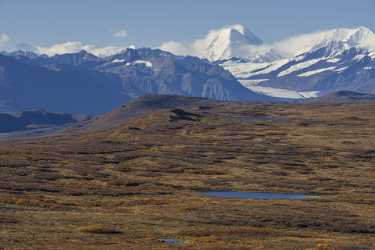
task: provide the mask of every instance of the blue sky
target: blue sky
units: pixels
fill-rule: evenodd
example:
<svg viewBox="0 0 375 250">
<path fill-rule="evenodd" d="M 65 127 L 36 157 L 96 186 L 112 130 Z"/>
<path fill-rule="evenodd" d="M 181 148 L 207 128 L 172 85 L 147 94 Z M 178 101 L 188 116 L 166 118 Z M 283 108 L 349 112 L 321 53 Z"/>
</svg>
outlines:
<svg viewBox="0 0 375 250">
<path fill-rule="evenodd" d="M 210 29 L 219 28 L 225 25 L 239 23 L 246 26 L 266 42 L 270 42 L 293 35 L 324 29 L 340 27 L 366 26 L 375 31 L 375 0 L 369 0 L 276 0 L 148 0 L 63 0 L 0 0 L 0 33 L 6 34 L 11 40 L 7 43 L 8 47 L 21 43 L 27 43 L 36 46 L 49 46 L 53 44 L 69 41 L 79 41 L 100 46 L 126 46 L 133 43 L 139 46 L 159 46 L 162 42 L 171 40 L 182 41 L 189 41 L 205 35 Z M 114 33 L 123 31 L 122 36 L 114 37 Z"/>
</svg>

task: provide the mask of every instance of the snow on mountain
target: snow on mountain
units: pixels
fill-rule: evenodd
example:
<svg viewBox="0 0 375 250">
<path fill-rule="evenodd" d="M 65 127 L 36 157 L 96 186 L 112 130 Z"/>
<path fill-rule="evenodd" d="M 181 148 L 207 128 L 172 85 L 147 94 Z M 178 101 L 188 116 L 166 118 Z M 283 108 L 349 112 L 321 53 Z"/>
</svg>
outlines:
<svg viewBox="0 0 375 250">
<path fill-rule="evenodd" d="M 253 76 L 267 74 L 272 72 L 278 69 L 282 66 L 286 64 L 291 60 L 288 59 L 283 59 L 269 63 L 264 63 L 244 62 L 236 60 L 228 60 L 221 63 L 222 66 L 229 71 L 239 79 L 245 79 L 249 78 Z"/>
<path fill-rule="evenodd" d="M 120 53 L 128 48 L 124 47 L 109 46 L 103 47 L 98 47 L 94 45 L 90 44 L 83 44 L 82 42 L 76 41 L 70 42 L 72 41 L 68 42 L 56 44 L 55 44 L 49 47 L 37 47 L 36 49 L 38 54 L 45 54 L 49 56 L 60 55 L 70 53 L 76 53 L 80 51 L 84 50 L 95 55 L 99 57 L 105 57 Z"/>
<path fill-rule="evenodd" d="M 375 93 L 375 34 L 367 28 L 363 27 L 349 29 L 344 28 L 322 31 L 296 36 L 270 45 L 264 44 L 256 47 L 252 46 L 253 51 L 245 53 L 241 56 L 216 62 L 236 76 L 244 86 L 255 92 L 277 97 L 294 98 L 309 98 L 335 91 L 346 90 Z M 254 47 L 259 53 L 254 56 Z M 270 59 L 272 52 L 274 60 Z M 299 93 L 307 93 L 306 95 Z"/>
<path fill-rule="evenodd" d="M 137 60 L 132 64 L 142 64 L 149 68 L 152 68 L 153 66 L 152 62 L 143 60 Z"/>
<path fill-rule="evenodd" d="M 311 66 L 315 64 L 321 60 L 319 59 L 313 59 L 311 60 L 300 62 L 291 66 L 287 69 L 279 73 L 278 72 L 278 77 L 280 77 L 285 76 L 294 72 Z"/>
<path fill-rule="evenodd" d="M 341 73 L 348 69 L 350 67 L 348 66 L 343 66 L 345 67 L 337 68 L 335 70 L 336 72 Z"/>
<path fill-rule="evenodd" d="M 174 94 L 205 97 L 223 100 L 251 100 L 249 99 L 267 100 L 272 99 L 266 96 L 257 94 L 245 88 L 237 81 L 235 77 L 221 67 L 205 60 L 190 56 L 177 56 L 161 50 L 155 49 L 144 48 L 140 49 L 130 49 L 118 54 L 104 59 L 103 63 L 94 68 L 97 70 L 119 78 L 122 83 L 123 91 L 132 97 L 147 94 Z"/>
<path fill-rule="evenodd" d="M 262 40 L 255 35 L 244 26 L 237 24 L 231 26 L 227 26 L 220 29 L 210 31 L 205 38 L 190 42 L 177 42 L 173 41 L 162 44 L 160 48 L 178 55 L 193 55 L 213 61 L 223 60 L 235 57 L 245 58 L 252 62 L 260 63 L 273 62 L 282 59 L 292 58 L 305 53 L 317 50 L 326 46 L 326 56 L 331 56 L 341 53 L 349 48 L 354 47 L 371 51 L 375 51 L 375 34 L 369 29 L 365 27 L 351 28 L 340 28 L 309 33 L 290 37 L 273 43 L 263 44 Z"/>
<path fill-rule="evenodd" d="M 208 60 L 213 61 L 231 58 L 231 57 L 243 55 L 243 52 L 248 50 L 251 47 L 255 47 L 260 45 L 264 42 L 244 26 L 239 24 L 228 26 L 226 26 L 220 29 L 210 31 L 205 38 L 197 40 L 191 43 L 182 43 L 173 41 L 162 44 L 160 48 L 175 54 L 182 55 L 192 55 L 208 59 Z"/>
<path fill-rule="evenodd" d="M 143 65 L 148 68 L 152 68 L 153 66 L 152 62 L 148 61 L 141 60 L 137 60 L 133 62 L 128 62 L 124 59 L 119 59 L 117 58 L 111 61 L 112 64 L 120 64 L 127 63 L 124 65 L 128 66 L 140 64 Z"/>
<path fill-rule="evenodd" d="M 307 77 L 321 73 L 327 71 L 331 71 L 337 68 L 333 67 L 329 67 L 327 68 L 323 68 L 319 69 L 306 72 L 303 73 L 298 75 L 298 76 L 303 77 Z"/>
<path fill-rule="evenodd" d="M 263 94 L 269 96 L 277 98 L 298 99 L 305 99 L 314 98 L 318 97 L 319 91 L 305 91 L 307 92 L 289 90 L 277 88 L 268 87 L 256 86 L 251 86 L 251 84 L 248 88 L 254 92 L 259 94 Z"/>
<path fill-rule="evenodd" d="M 256 92 L 273 96 L 289 98 L 305 98 L 314 97 L 318 94 L 325 94 L 333 91 L 348 90 L 375 93 L 375 34 L 369 29 L 365 27 L 332 29 L 294 36 L 277 42 L 266 44 L 246 27 L 241 24 L 237 24 L 210 31 L 204 38 L 189 42 L 168 42 L 161 45 L 161 50 L 157 50 L 157 57 L 173 57 L 165 50 L 178 55 L 189 55 L 207 59 L 212 63 L 221 66 L 233 74 L 245 87 Z M 103 58 L 96 58 L 89 60 L 83 57 L 62 56 L 48 60 L 63 62 L 70 61 L 77 63 L 91 61 L 83 65 L 96 65 L 98 61 L 104 60 L 108 67 L 114 67 L 131 66 L 142 63 L 145 67 L 136 67 L 147 73 L 159 72 L 160 68 L 155 57 L 139 56 L 134 49 L 115 47 L 106 47 L 102 48 L 77 42 L 67 42 L 44 48 L 38 47 L 38 52 L 50 55 L 75 53 L 83 49 L 90 53 Z M 26 56 L 19 53 L 18 57 Z M 25 57 L 33 58 L 32 54 Z"/>
<path fill-rule="evenodd" d="M 115 64 L 120 64 L 126 62 L 126 60 L 122 59 L 115 59 L 111 62 Z"/>
<path fill-rule="evenodd" d="M 298 98 L 314 97 L 317 95 L 322 95 L 337 91 L 346 90 L 368 93 L 375 93 L 375 60 L 371 56 L 373 52 L 357 47 L 352 47 L 336 53 L 332 53 L 327 56 L 326 51 L 330 50 L 330 45 L 311 51 L 293 58 L 281 60 L 269 63 L 256 63 L 244 61 L 236 59 L 229 60 L 220 64 L 225 68 L 234 74 L 244 86 L 255 92 L 277 97 L 292 98 Z M 307 92 L 313 93 L 313 95 L 298 95 Z M 289 92 L 294 90 L 294 93 Z"/>
<path fill-rule="evenodd" d="M 261 94 L 272 97 L 278 98 L 299 99 L 303 99 L 314 98 L 318 96 L 319 92 L 317 91 L 309 91 L 305 92 L 301 91 L 296 91 L 284 89 L 268 87 L 264 87 L 260 86 L 262 82 L 266 82 L 270 79 L 256 79 L 254 80 L 239 80 L 240 83 L 252 91 L 256 93 Z"/>
<path fill-rule="evenodd" d="M 0 54 L 0 109 L 8 111 L 24 110 L 42 108 L 57 112 L 63 112 L 95 114 L 108 111 L 132 98 L 148 94 L 177 95 L 211 98 L 219 100 L 256 101 L 271 101 L 275 99 L 251 91 L 243 86 L 233 75 L 219 66 L 202 59 L 190 56 L 182 57 L 158 49 L 143 48 L 139 49 L 129 49 L 110 57 L 100 58 L 85 51 L 51 56 L 44 55 L 38 56 L 26 53 L 16 53 L 8 55 Z M 28 93 L 22 96 L 18 93 Z"/>
<path fill-rule="evenodd" d="M 203 56 L 212 61 L 222 59 L 229 58 L 233 56 L 239 55 L 240 51 L 246 46 L 259 45 L 263 43 L 262 40 L 257 37 L 252 33 L 248 29 L 241 25 L 234 25 L 232 26 L 225 27 L 219 30 L 213 30 L 207 35 L 205 39 L 195 42 L 195 46 L 199 51 L 203 51 Z"/>
<path fill-rule="evenodd" d="M 335 53 L 339 53 L 352 47 L 355 47 L 371 51 L 375 51 L 375 34 L 369 29 L 365 27 L 359 27 L 357 28 L 341 28 L 316 32 L 312 33 L 304 34 L 285 39 L 270 45 L 270 50 L 271 48 L 288 57 L 294 57 L 304 53 L 314 51 L 324 47 L 329 47 L 330 50 Z"/>
</svg>

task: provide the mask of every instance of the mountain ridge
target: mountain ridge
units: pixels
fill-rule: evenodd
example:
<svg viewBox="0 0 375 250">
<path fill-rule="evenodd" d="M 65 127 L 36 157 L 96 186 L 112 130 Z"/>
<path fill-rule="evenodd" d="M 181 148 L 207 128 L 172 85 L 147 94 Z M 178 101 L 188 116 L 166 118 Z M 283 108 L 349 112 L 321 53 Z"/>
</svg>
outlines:
<svg viewBox="0 0 375 250">
<path fill-rule="evenodd" d="M 181 47 L 189 55 L 181 56 L 163 50 L 144 48 L 137 49 L 129 48 L 111 56 L 99 57 L 85 51 L 52 56 L 40 55 L 30 52 L 13 52 L 4 54 L 22 62 L 43 67 L 55 72 L 93 72 L 103 78 L 110 78 L 109 82 L 119 86 L 119 92 L 125 94 L 127 99 L 133 98 L 146 94 L 157 94 L 180 95 L 206 97 L 220 100 L 269 101 L 275 98 L 280 98 L 285 100 L 314 98 L 338 91 L 346 90 L 369 93 L 375 93 L 375 34 L 369 29 L 362 26 L 354 28 L 340 28 L 309 33 L 296 36 L 271 44 L 266 44 L 242 24 L 225 26 L 220 29 L 210 31 L 205 38 L 197 40 L 190 44 L 173 44 L 177 49 Z M 5 75 L 0 71 L 0 79 Z M 1 102 L 9 103 L 7 99 Z"/>
<path fill-rule="evenodd" d="M 12 55 L 0 55 L 0 102 L 2 110 L 9 111 L 20 111 L 30 109 L 38 109 L 42 108 L 57 112 L 93 114 L 106 112 L 136 97 L 149 94 L 181 95 L 203 97 L 221 100 L 254 101 L 271 101 L 272 98 L 252 92 L 241 85 L 231 73 L 220 66 L 200 58 L 189 56 L 177 56 L 161 50 L 148 48 L 134 49 L 128 48 L 127 50 L 110 57 L 100 58 L 85 51 L 67 54 L 51 56 L 35 56 L 31 54 L 16 53 Z"/>
<path fill-rule="evenodd" d="M 288 40 L 291 45 L 298 43 L 299 48 L 295 49 L 291 56 L 284 56 L 271 60 L 262 60 L 261 57 L 235 57 L 215 62 L 234 74 L 242 84 L 255 92 L 282 98 L 300 98 L 302 99 L 321 96 L 334 92 L 342 90 L 346 90 L 369 93 L 375 94 L 375 34 L 369 29 L 365 27 L 360 27 L 351 29 L 344 28 L 323 31 L 295 37 Z M 275 45 L 276 51 L 282 44 L 280 45 Z M 279 55 L 284 54 L 279 51 Z M 285 54 L 288 50 L 284 50 Z"/>
</svg>

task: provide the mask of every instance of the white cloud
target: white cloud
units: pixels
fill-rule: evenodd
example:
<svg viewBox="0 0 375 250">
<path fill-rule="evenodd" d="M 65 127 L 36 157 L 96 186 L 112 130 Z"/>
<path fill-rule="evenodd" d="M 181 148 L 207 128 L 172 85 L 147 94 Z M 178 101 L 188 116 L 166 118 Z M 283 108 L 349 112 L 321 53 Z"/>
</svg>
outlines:
<svg viewBox="0 0 375 250">
<path fill-rule="evenodd" d="M 126 38 L 128 35 L 127 31 L 124 29 L 122 30 L 121 30 L 117 32 L 116 32 L 112 35 L 116 38 Z"/>
<path fill-rule="evenodd" d="M 37 51 L 40 53 L 49 55 L 51 56 L 57 54 L 71 53 L 75 53 L 80 51 L 82 50 L 86 50 L 88 51 L 93 49 L 93 46 L 91 45 L 85 45 L 80 42 L 64 42 L 66 43 L 61 43 L 53 45 L 49 47 L 37 47 Z"/>
<path fill-rule="evenodd" d="M 126 47 L 109 46 L 105 47 L 96 47 L 91 50 L 87 51 L 95 55 L 100 57 L 104 57 L 114 55 L 119 53 L 127 49 L 127 47 Z"/>
<path fill-rule="evenodd" d="M 16 44 L 15 48 L 16 50 L 20 50 L 30 52 L 35 52 L 36 50 L 36 49 L 33 45 L 26 43 L 18 43 L 20 44 Z"/>
<path fill-rule="evenodd" d="M 192 46 L 193 45 L 188 43 L 184 43 L 173 41 L 163 43 L 160 47 L 160 49 L 179 55 L 186 55 L 199 56 L 199 52 Z"/>
<path fill-rule="evenodd" d="M 61 43 L 53 45 L 49 47 L 37 47 L 37 52 L 42 54 L 46 54 L 50 56 L 52 56 L 58 54 L 72 53 L 76 53 L 82 50 L 84 50 L 97 56 L 103 57 L 112 55 L 120 52 L 126 49 L 126 47 L 109 46 L 103 47 L 98 47 L 94 45 L 90 44 L 83 44 L 82 42 L 76 41 L 68 41 L 70 42 Z"/>
<path fill-rule="evenodd" d="M 6 34 L 4 33 L 0 33 L 0 46 L 3 46 L 10 41 L 10 37 Z"/>
</svg>

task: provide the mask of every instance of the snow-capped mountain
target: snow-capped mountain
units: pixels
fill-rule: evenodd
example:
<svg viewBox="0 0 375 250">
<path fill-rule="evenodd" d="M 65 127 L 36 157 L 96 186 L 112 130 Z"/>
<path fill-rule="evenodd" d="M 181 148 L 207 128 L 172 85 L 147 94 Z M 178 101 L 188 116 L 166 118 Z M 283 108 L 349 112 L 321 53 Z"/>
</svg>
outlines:
<svg viewBox="0 0 375 250">
<path fill-rule="evenodd" d="M 335 91 L 346 90 L 375 93 L 374 63 L 375 59 L 375 34 L 369 29 L 365 27 L 332 29 L 294 36 L 268 45 L 242 25 L 233 25 L 216 30 L 210 31 L 206 37 L 191 43 L 166 43 L 162 48 L 177 54 L 192 54 L 212 61 L 228 70 L 245 86 L 255 92 L 277 97 L 298 99 L 315 97 Z"/>
<path fill-rule="evenodd" d="M 249 50 L 249 48 L 259 46 L 264 42 L 243 25 L 237 24 L 236 25 L 226 26 L 220 29 L 212 30 L 203 38 L 190 43 L 167 42 L 162 45 L 160 49 L 179 55 L 192 55 L 207 59 L 211 61 L 215 61 L 224 59 L 228 59 L 235 56 L 243 55 L 243 52 Z"/>
<path fill-rule="evenodd" d="M 244 26 L 237 24 L 210 31 L 205 37 L 190 43 L 169 42 L 162 45 L 161 49 L 141 49 L 129 48 L 113 55 L 101 57 L 85 51 L 59 54 L 51 56 L 19 51 L 2 54 L 25 64 L 51 70 L 53 74 L 69 73 L 82 71 L 102 77 L 110 82 L 115 82 L 116 88 L 120 85 L 129 98 L 147 93 L 176 94 L 208 97 L 224 100 L 264 100 L 264 96 L 293 99 L 303 99 L 321 96 L 335 91 L 348 90 L 375 94 L 375 34 L 367 27 L 333 29 L 295 36 L 270 44 L 263 43 L 261 39 Z M 6 75 L 0 64 L 0 82 Z"/>
<path fill-rule="evenodd" d="M 234 25 L 232 26 L 225 27 L 219 30 L 214 30 L 209 33 L 205 39 L 200 41 L 196 42 L 196 47 L 200 50 L 204 51 L 204 57 L 212 61 L 231 57 L 239 54 L 245 47 L 250 46 L 255 46 L 260 45 L 264 42 L 247 29 L 247 28 L 242 25 Z"/>
<path fill-rule="evenodd" d="M 242 84 L 253 91 L 275 97 L 294 98 L 309 98 L 330 93 L 335 91 L 348 90 L 369 93 L 375 93 L 375 34 L 370 30 L 364 27 L 350 29 L 336 29 L 297 36 L 271 45 L 261 45 L 258 50 L 263 52 L 256 57 L 246 53 L 241 57 L 234 57 L 228 60 L 216 61 L 236 76 Z M 271 53 L 277 54 L 272 61 L 261 57 Z"/>
<path fill-rule="evenodd" d="M 351 29 L 345 28 L 341 28 L 321 31 L 305 34 L 295 36 L 270 44 L 261 46 L 257 48 L 260 54 L 274 53 L 281 57 L 279 59 L 291 58 L 294 57 L 323 48 L 329 48 L 331 49 L 326 51 L 326 56 L 341 53 L 346 50 L 354 47 L 367 50 L 375 50 L 375 35 L 372 31 L 365 27 L 360 27 Z M 249 59 L 253 59 L 251 54 L 241 56 Z"/>
</svg>

